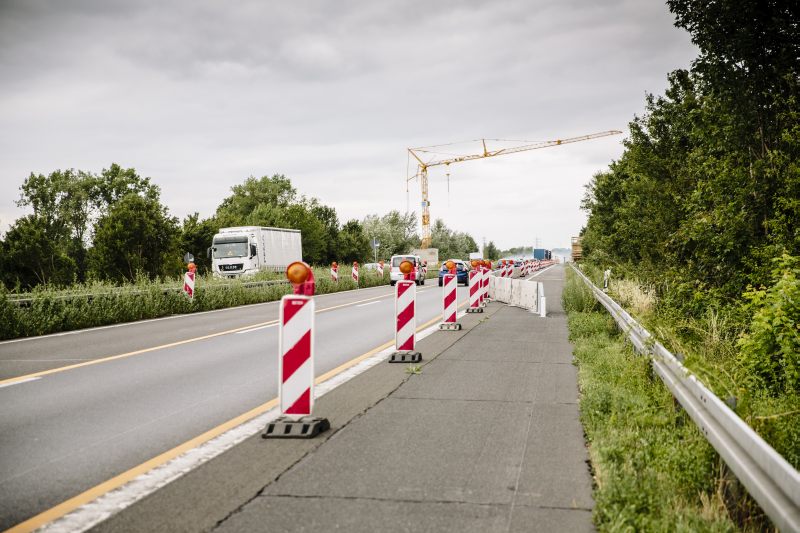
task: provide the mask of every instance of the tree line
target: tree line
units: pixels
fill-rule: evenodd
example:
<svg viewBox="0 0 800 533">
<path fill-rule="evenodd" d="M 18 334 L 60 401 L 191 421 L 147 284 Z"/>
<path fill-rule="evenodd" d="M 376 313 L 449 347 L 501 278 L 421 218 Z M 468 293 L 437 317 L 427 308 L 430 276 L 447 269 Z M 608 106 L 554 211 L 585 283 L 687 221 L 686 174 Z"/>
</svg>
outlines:
<svg viewBox="0 0 800 533">
<path fill-rule="evenodd" d="M 737 300 L 748 285 L 768 285 L 776 256 L 800 254 L 800 118 L 800 36 L 797 4 L 776 1 L 708 2 L 697 0 L 668 0 L 668 5 L 676 18 L 676 25 L 687 30 L 700 51 L 689 70 L 676 70 L 668 75 L 668 88 L 663 96 L 647 95 L 645 114 L 632 120 L 623 155 L 605 171 L 593 176 L 582 205 L 589 215 L 583 234 L 583 254 L 599 261 L 627 266 L 646 279 L 664 281 L 697 304 L 697 309 Z"/>
<path fill-rule="evenodd" d="M 180 220 L 171 214 L 161 200 L 160 188 L 149 178 L 140 176 L 134 168 L 123 168 L 116 163 L 98 173 L 76 170 L 57 170 L 46 175 L 31 173 L 21 186 L 18 206 L 31 209 L 32 213 L 15 220 L 0 242 L 0 280 L 7 289 L 27 289 L 40 285 L 65 286 L 94 279 L 118 282 L 131 281 L 140 275 L 152 279 L 178 276 L 184 268 L 182 258 L 186 252 L 193 254 L 201 274 L 211 269 L 206 252 L 214 235 L 222 227 L 254 225 L 301 229 L 304 260 L 312 264 L 326 264 L 332 262 L 372 261 L 373 253 L 370 240 L 379 240 L 378 259 L 387 259 L 393 254 L 406 253 L 420 245 L 416 214 L 393 211 L 383 215 L 371 214 L 362 220 L 352 219 L 340 224 L 336 209 L 315 199 L 300 195 L 284 175 L 249 177 L 231 188 L 231 194 L 221 202 L 212 216 L 203 219 L 196 212 Z M 440 257 L 465 257 L 478 247 L 469 234 L 449 229 L 440 219 L 433 225 L 433 246 L 440 248 Z"/>
<path fill-rule="evenodd" d="M 750 390 L 796 398 L 800 387 L 800 310 L 796 297 L 800 292 L 800 38 L 800 4 L 775 0 L 745 0 L 738 2 L 707 2 L 700 0 L 668 0 L 676 25 L 687 30 L 700 52 L 689 68 L 670 72 L 664 96 L 647 96 L 645 114 L 632 120 L 623 156 L 591 179 L 582 204 L 589 216 L 583 234 L 583 254 L 587 259 L 604 266 L 612 265 L 656 286 L 667 304 L 661 310 L 697 318 L 710 316 L 738 337 L 738 365 Z"/>
</svg>

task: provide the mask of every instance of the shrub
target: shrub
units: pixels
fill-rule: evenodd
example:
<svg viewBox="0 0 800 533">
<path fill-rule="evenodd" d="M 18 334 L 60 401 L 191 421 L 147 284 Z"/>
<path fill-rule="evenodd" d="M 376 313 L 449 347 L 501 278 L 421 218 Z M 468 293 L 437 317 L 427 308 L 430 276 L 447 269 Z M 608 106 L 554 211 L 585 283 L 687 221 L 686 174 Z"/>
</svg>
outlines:
<svg viewBox="0 0 800 533">
<path fill-rule="evenodd" d="M 776 260 L 777 266 L 773 273 L 773 285 L 769 288 L 751 289 L 744 294 L 749 303 L 748 309 L 752 311 L 752 321 L 749 332 L 741 337 L 739 344 L 739 360 L 746 377 L 752 386 L 762 389 L 774 396 L 784 393 L 796 395 L 800 392 L 800 259 L 786 255 Z"/>
</svg>

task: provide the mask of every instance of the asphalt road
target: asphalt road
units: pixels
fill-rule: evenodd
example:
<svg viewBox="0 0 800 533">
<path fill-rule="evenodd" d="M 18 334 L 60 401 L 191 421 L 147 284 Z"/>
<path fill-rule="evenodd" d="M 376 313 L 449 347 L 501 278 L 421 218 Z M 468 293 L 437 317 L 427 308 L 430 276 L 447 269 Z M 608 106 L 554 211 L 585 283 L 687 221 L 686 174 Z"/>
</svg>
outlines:
<svg viewBox="0 0 800 533">
<path fill-rule="evenodd" d="M 0 353 L 0 530 L 6 529 L 95 486 L 277 396 L 278 304 L 269 303 L 1 343 Z M 316 375 L 322 374 L 393 339 L 393 287 L 379 287 L 316 297 Z M 432 279 L 427 286 L 418 288 L 417 311 L 418 325 L 441 314 L 441 291 Z M 14 381 L 31 374 L 50 371 L 29 381 Z M 467 298 L 466 288 L 459 288 L 459 303 Z M 63 370 L 68 365 L 83 365 Z"/>
</svg>

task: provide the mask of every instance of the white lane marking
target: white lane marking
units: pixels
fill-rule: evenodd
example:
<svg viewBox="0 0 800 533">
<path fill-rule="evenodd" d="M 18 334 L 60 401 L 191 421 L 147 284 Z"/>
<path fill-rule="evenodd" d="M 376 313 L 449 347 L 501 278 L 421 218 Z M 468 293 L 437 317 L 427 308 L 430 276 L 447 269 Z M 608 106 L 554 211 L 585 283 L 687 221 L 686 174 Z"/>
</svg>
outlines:
<svg viewBox="0 0 800 533">
<path fill-rule="evenodd" d="M 20 381 L 12 382 L 10 383 L 0 384 L 0 388 L 1 388 L 27 383 L 41 379 L 41 376 L 37 377 L 34 377 Z"/>
<path fill-rule="evenodd" d="M 0 345 L 30 341 L 43 339 L 51 337 L 58 337 L 78 334 L 108 329 L 144 324 L 152 322 L 199 316 L 205 314 L 225 312 L 240 309 L 245 309 L 250 307 L 271 305 L 279 303 L 280 299 L 276 301 L 257 303 L 199 312 L 174 315 L 123 323 L 107 325 L 62 332 L 44 335 L 20 338 L 0 341 Z M 314 296 L 317 298 L 328 296 L 346 294 L 351 292 L 355 293 L 355 289 L 346 291 L 340 291 Z M 390 288 L 386 284 L 366 289 L 358 289 L 358 291 L 363 291 L 384 288 Z"/>
<path fill-rule="evenodd" d="M 228 450 L 243 441 L 264 431 L 266 424 L 280 416 L 279 406 L 207 442 L 136 478 L 119 488 L 109 492 L 93 501 L 42 527 L 37 531 L 44 532 L 83 532 L 130 506 L 176 479 Z M 319 398 L 355 377 L 384 361 L 396 349 L 391 346 L 318 385 L 314 387 L 314 398 Z M 440 329 L 437 323 L 416 334 L 419 341 Z M 459 319 L 466 314 L 463 310 L 458 316 Z"/>
<path fill-rule="evenodd" d="M 240 331 L 233 333 L 236 334 L 243 334 L 261 330 L 269 328 L 275 327 L 279 324 L 275 323 L 274 324 L 270 324 L 253 328 Z"/>
<path fill-rule="evenodd" d="M 359 304 L 354 307 L 362 307 L 371 305 L 379 303 L 381 303 L 381 300 L 376 300 L 376 301 L 360 304 Z"/>
<path fill-rule="evenodd" d="M 538 272 L 534 274 L 528 278 L 526 278 L 526 281 L 528 281 L 537 276 L 547 271 L 557 265 L 555 264 L 553 264 Z"/>
</svg>

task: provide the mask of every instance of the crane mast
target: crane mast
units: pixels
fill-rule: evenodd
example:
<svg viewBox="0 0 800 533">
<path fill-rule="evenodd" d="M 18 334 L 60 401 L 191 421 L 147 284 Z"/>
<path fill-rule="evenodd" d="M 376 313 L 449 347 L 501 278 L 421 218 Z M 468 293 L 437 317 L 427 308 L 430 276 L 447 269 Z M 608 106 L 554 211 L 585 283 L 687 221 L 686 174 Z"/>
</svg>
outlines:
<svg viewBox="0 0 800 533">
<path fill-rule="evenodd" d="M 428 168 L 438 166 L 517 153 L 595 139 L 623 133 L 617 130 L 610 130 L 576 137 L 524 144 L 512 147 L 493 150 L 489 150 L 486 143 L 487 139 L 480 139 L 482 149 L 481 153 L 439 159 L 433 158 L 427 161 L 423 160 L 424 154 L 436 154 L 435 147 L 408 148 L 408 153 L 418 162 L 418 169 L 415 175 L 407 178 L 407 182 L 413 179 L 419 179 L 422 193 L 422 248 L 430 248 L 431 242 L 429 189 L 428 184 Z"/>
</svg>

